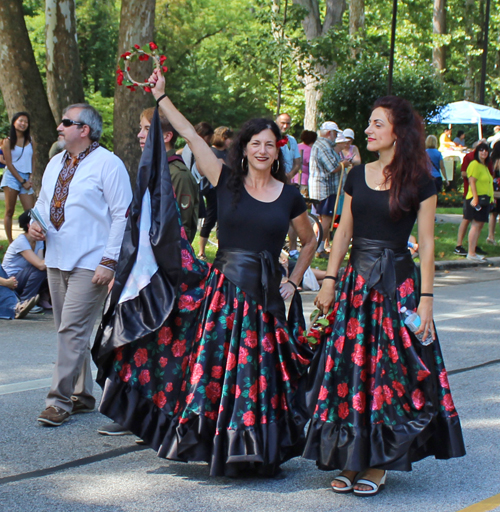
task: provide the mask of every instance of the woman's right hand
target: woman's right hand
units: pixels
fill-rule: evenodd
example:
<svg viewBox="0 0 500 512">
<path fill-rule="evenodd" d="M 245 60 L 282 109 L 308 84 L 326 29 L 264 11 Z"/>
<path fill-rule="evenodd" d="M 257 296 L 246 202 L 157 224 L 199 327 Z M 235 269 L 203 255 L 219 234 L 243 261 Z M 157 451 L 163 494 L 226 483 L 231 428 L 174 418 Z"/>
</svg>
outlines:
<svg viewBox="0 0 500 512">
<path fill-rule="evenodd" d="M 478 203 L 479 202 L 478 197 L 474 197 L 471 199 L 471 203 L 470 203 L 472 207 L 476 207 Z"/>
<path fill-rule="evenodd" d="M 165 79 L 160 69 L 155 69 L 151 75 L 148 80 L 149 83 L 154 85 L 152 88 L 152 93 L 156 100 L 165 93 Z"/>
<path fill-rule="evenodd" d="M 324 281 L 320 290 L 314 301 L 315 306 L 322 311 L 323 315 L 326 315 L 334 301 L 335 297 L 335 281 L 329 279 Z"/>
</svg>

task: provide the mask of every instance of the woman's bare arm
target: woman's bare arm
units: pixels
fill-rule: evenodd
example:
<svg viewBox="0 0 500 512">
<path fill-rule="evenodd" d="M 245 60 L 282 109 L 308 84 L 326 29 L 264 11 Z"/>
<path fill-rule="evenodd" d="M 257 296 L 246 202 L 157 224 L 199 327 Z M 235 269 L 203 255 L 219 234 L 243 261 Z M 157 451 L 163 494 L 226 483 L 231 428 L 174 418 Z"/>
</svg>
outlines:
<svg viewBox="0 0 500 512">
<path fill-rule="evenodd" d="M 159 107 L 177 132 L 185 139 L 194 155 L 196 160 L 196 164 L 198 169 L 202 175 L 206 176 L 212 185 L 216 186 L 218 182 L 222 167 L 222 163 L 217 158 L 211 149 L 201 137 L 196 132 L 193 126 L 173 104 L 166 95 L 159 103 Z M 165 94 L 165 81 L 164 77 L 160 71 L 155 69 L 149 79 L 149 82 L 155 84 L 152 93 L 156 100 Z"/>
</svg>

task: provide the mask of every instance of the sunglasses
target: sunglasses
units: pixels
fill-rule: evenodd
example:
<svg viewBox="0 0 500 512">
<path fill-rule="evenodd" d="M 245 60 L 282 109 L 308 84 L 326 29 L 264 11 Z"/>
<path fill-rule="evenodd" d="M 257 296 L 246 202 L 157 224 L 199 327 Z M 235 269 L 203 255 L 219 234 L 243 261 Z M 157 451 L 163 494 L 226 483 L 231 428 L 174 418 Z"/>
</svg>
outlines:
<svg viewBox="0 0 500 512">
<path fill-rule="evenodd" d="M 85 126 L 83 125 L 85 124 L 80 122 L 67 119 L 63 119 L 62 118 L 61 123 L 64 127 L 69 127 L 73 125 Z"/>
</svg>

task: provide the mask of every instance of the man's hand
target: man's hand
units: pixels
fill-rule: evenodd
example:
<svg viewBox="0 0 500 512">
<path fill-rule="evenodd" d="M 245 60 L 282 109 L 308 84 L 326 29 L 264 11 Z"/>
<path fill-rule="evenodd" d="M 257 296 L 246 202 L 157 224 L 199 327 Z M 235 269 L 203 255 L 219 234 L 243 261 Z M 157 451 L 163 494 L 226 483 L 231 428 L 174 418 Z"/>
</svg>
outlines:
<svg viewBox="0 0 500 512">
<path fill-rule="evenodd" d="M 42 229 L 38 223 L 37 222 L 33 222 L 29 225 L 29 229 L 28 231 L 29 233 L 35 240 L 40 241 L 45 241 L 45 235 Z"/>
<path fill-rule="evenodd" d="M 101 266 L 98 266 L 95 271 L 95 273 L 92 279 L 92 284 L 103 285 L 101 286 L 107 285 L 111 282 L 114 277 L 114 272 L 111 270 Z"/>
</svg>

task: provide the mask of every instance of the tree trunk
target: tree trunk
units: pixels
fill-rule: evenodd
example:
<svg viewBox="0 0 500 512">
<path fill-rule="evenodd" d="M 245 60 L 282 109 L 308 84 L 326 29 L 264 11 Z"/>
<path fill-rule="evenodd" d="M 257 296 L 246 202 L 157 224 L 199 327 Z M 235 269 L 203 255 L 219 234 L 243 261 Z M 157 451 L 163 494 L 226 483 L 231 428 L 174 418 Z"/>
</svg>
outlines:
<svg viewBox="0 0 500 512">
<path fill-rule="evenodd" d="M 324 20 L 322 25 L 320 14 L 320 8 L 318 0 L 293 0 L 294 3 L 300 5 L 309 12 L 302 21 L 303 28 L 308 42 L 312 40 L 326 34 L 331 27 L 341 23 L 343 13 L 346 7 L 345 0 L 326 0 L 326 11 Z M 305 89 L 305 99 L 306 103 L 305 110 L 304 129 L 314 131 L 316 130 L 318 115 L 318 109 L 317 105 L 321 97 L 321 92 L 318 88 L 324 80 L 326 76 L 333 74 L 337 67 L 335 62 L 326 67 L 312 60 L 312 64 L 305 63 L 301 63 L 306 71 L 304 79 Z"/>
<path fill-rule="evenodd" d="M 355 36 L 359 32 L 364 30 L 365 18 L 365 9 L 364 0 L 350 0 L 349 5 L 349 32 L 350 36 Z M 361 51 L 357 48 L 351 48 L 350 53 L 352 59 L 356 59 Z"/>
<path fill-rule="evenodd" d="M 446 0 L 434 0 L 433 19 L 433 33 L 437 35 L 444 35 L 446 32 Z M 438 43 L 433 47 L 433 65 L 437 72 L 439 77 L 441 77 L 445 70 L 446 64 L 446 50 L 445 46 Z"/>
<path fill-rule="evenodd" d="M 0 86 L 9 117 L 19 111 L 26 111 L 30 114 L 31 122 L 31 132 L 35 141 L 35 152 L 36 160 L 33 178 L 35 189 L 39 190 L 44 169 L 48 161 L 48 155 L 50 147 L 57 137 L 56 126 L 35 60 L 32 47 L 24 19 L 22 5 L 22 0 L 3 0 L 0 4 L 0 59 L 2 63 L 2 69 L 0 73 Z"/>
<path fill-rule="evenodd" d="M 467 42 L 467 40 L 474 41 L 473 19 L 475 4 L 475 0 L 466 0 L 465 5 L 464 19 L 466 36 L 467 36 L 464 47 L 464 53 L 466 76 L 464 83 L 464 99 L 470 101 L 474 101 L 475 92 L 474 79 L 474 68 L 473 55 L 471 54 L 472 44 Z"/>
<path fill-rule="evenodd" d="M 46 24 L 45 22 L 46 44 L 47 94 L 56 123 L 60 120 L 63 109 L 72 103 L 79 103 L 85 101 L 76 32 L 75 0 L 46 0 L 45 6 Z"/>
<path fill-rule="evenodd" d="M 114 152 L 122 159 L 130 174 L 132 182 L 134 184 L 141 154 L 140 147 L 137 140 L 137 135 L 141 111 L 155 104 L 151 94 L 145 92 L 140 88 L 133 92 L 124 86 L 116 86 L 114 98 Z M 155 9 L 155 0 L 122 0 L 118 49 L 118 56 L 130 49 L 135 44 L 143 45 L 153 41 Z M 153 69 L 151 59 L 145 62 L 134 61 L 130 65 L 130 74 L 137 81 L 146 81 Z"/>
</svg>

